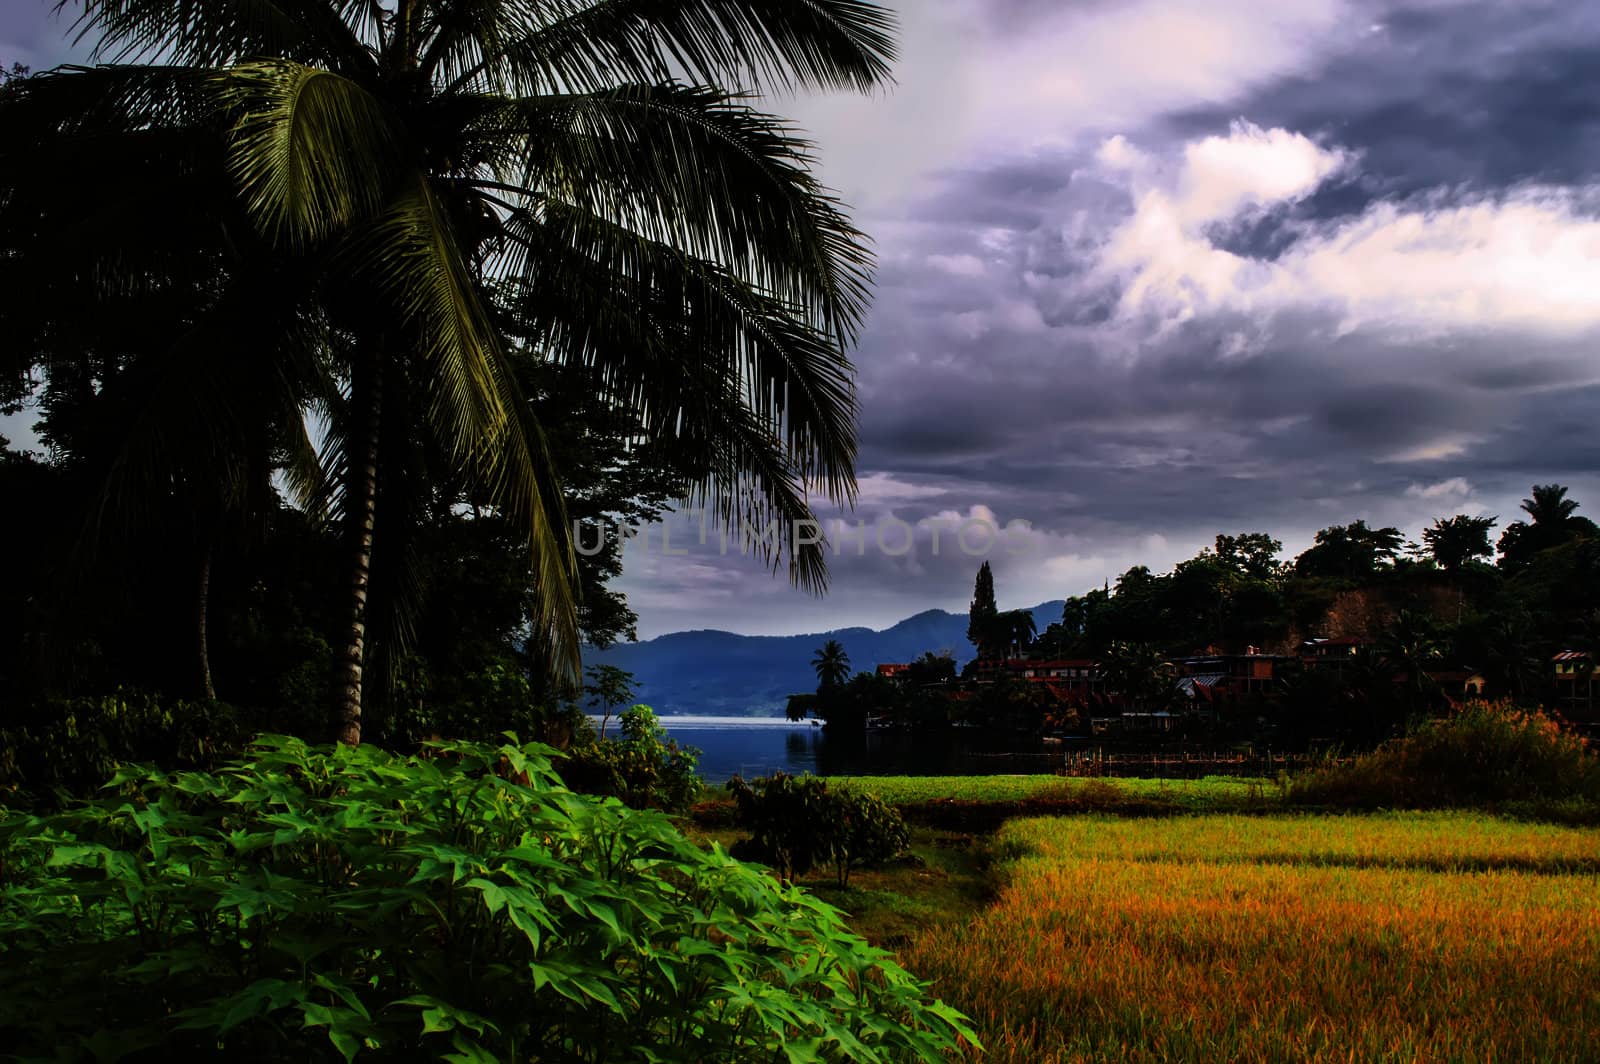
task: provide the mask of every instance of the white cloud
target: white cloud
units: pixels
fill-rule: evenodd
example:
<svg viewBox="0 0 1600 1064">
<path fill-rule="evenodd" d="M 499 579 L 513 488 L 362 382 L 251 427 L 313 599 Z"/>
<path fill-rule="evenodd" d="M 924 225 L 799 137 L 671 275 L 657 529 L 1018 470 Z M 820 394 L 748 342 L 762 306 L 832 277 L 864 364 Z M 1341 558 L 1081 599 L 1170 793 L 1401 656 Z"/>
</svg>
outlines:
<svg viewBox="0 0 1600 1064">
<path fill-rule="evenodd" d="M 934 497 L 945 494 L 947 489 L 932 486 L 913 484 L 897 479 L 890 473 L 878 472 L 858 477 L 858 506 L 862 507 L 880 504 Z"/>
<path fill-rule="evenodd" d="M 1378 459 L 1379 462 L 1397 464 L 1438 461 L 1463 456 L 1475 445 L 1484 442 L 1481 436 L 1453 432 Z"/>
<path fill-rule="evenodd" d="M 1279 128 L 1265 130 L 1244 120 L 1236 121 L 1227 136 L 1212 136 L 1189 144 L 1185 149 L 1181 196 L 1178 202 L 1180 216 L 1191 225 L 1229 219 L 1246 209 L 1284 204 L 1303 198 L 1352 161 L 1350 153 L 1322 147 L 1304 135 Z"/>
<path fill-rule="evenodd" d="M 1176 108 L 1226 103 L 1275 78 L 1312 64 L 1320 56 L 1361 42 L 1369 20 L 1359 15 L 1360 0 L 1308 0 L 1268 5 L 1256 0 L 1214 0 L 1208 3 L 1155 0 L 1062 6 L 1047 15 L 997 14 L 990 0 L 921 0 L 898 6 L 900 59 L 893 70 L 896 83 L 887 94 L 868 99 L 853 95 L 806 96 L 775 101 L 776 108 L 791 116 L 819 142 L 823 177 L 863 210 L 892 209 L 914 198 L 917 183 L 961 159 L 1069 143 L 1104 132 L 1135 128 Z"/>
<path fill-rule="evenodd" d="M 1405 202 L 1377 202 L 1358 215 L 1320 223 L 1297 223 L 1291 244 L 1273 259 L 1254 258 L 1219 245 L 1217 229 L 1299 201 L 1358 161 L 1337 146 L 1322 146 L 1300 133 L 1239 123 L 1227 134 L 1191 142 L 1168 159 L 1130 164 L 1137 150 L 1109 140 L 1099 154 L 1102 178 L 1123 183 L 1134 199 L 1133 211 L 1102 238 L 1088 279 L 1073 282 L 1087 291 L 1109 285 L 1120 292 L 1119 317 L 1159 336 L 1199 316 L 1241 315 L 1254 324 L 1231 337 L 1226 354 L 1242 355 L 1264 348 L 1274 335 L 1268 326 L 1275 316 L 1297 314 L 1296 328 L 1305 328 L 1303 311 L 1322 315 L 1334 335 L 1374 329 L 1394 340 L 1429 340 L 1460 333 L 1508 330 L 1570 339 L 1600 328 L 1600 186 L 1580 190 L 1528 184 L 1497 195 L 1437 191 L 1431 197 Z"/>
<path fill-rule="evenodd" d="M 967 277 L 982 277 L 986 271 L 984 262 L 975 256 L 966 254 L 948 255 L 935 254 L 927 256 L 927 263 L 947 273 Z"/>
<path fill-rule="evenodd" d="M 1406 496 L 1427 500 L 1464 498 L 1472 495 L 1474 491 L 1472 484 L 1463 477 L 1455 477 L 1431 484 L 1412 484 L 1406 490 Z"/>
<path fill-rule="evenodd" d="M 1600 326 L 1600 218 L 1593 213 L 1592 193 L 1530 185 L 1497 197 L 1481 197 L 1449 205 L 1378 204 L 1353 221 L 1324 228 L 1294 247 L 1263 292 L 1270 303 L 1306 303 L 1329 298 L 1342 308 L 1346 330 L 1369 325 L 1399 325 L 1433 335 L 1451 329 L 1511 326 L 1547 334 L 1570 335 Z"/>
<path fill-rule="evenodd" d="M 1026 31 L 989 44 L 1006 48 L 1005 61 L 987 63 L 979 111 L 994 120 L 993 132 L 1014 140 L 1019 133 L 1035 141 L 1103 128 L 1128 128 L 1170 109 L 1226 102 L 1253 86 L 1304 64 L 1317 52 L 1339 46 L 1355 29 L 1346 0 L 1304 0 L 1291 4 L 1264 5 L 1255 0 L 1214 0 L 1208 3 L 1175 3 L 1170 0 L 1134 0 L 1110 5 L 1061 5 L 1060 13 L 1024 27 Z"/>
</svg>

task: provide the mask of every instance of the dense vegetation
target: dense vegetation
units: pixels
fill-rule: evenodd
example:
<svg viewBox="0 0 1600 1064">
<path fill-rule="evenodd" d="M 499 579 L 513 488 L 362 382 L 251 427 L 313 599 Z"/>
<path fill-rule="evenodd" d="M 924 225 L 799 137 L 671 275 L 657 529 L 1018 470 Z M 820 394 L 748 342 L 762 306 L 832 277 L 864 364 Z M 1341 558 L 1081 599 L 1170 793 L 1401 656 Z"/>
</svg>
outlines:
<svg viewBox="0 0 1600 1064">
<path fill-rule="evenodd" d="M 7 1048 L 27 1058 L 387 1060 L 943 1060 L 963 1030 L 953 1012 L 924 1000 L 919 985 L 888 958 L 845 930 L 838 912 L 717 851 L 694 847 L 660 815 L 571 794 L 554 774 L 545 748 L 440 743 L 405 759 L 374 748 L 313 750 L 296 740 L 264 740 L 243 760 L 206 773 L 124 769 L 105 798 L 44 819 L 15 815 L 0 821 L 0 1020 Z"/>
<path fill-rule="evenodd" d="M 900 955 L 935 980 L 941 994 L 976 1017 L 991 1060 L 1035 1064 L 1076 1061 L 1587 1059 L 1600 1032 L 1600 1004 L 1589 988 L 1600 975 L 1600 911 L 1594 906 L 1594 877 L 1600 865 L 1592 831 L 1505 822 L 1476 814 L 1410 814 L 1378 817 L 1188 818 L 1161 821 L 1083 817 L 1012 822 L 998 840 L 1009 860 L 998 902 L 969 923 L 933 921 Z"/>
<path fill-rule="evenodd" d="M 840 505 L 854 497 L 855 401 L 849 357 L 869 294 L 866 240 L 812 175 L 809 145 L 752 103 L 774 89 L 870 89 L 885 82 L 893 53 L 888 12 L 858 0 L 636 3 L 437 0 L 247 4 L 79 0 L 77 28 L 98 65 L 0 77 L 0 410 L 33 412 L 39 450 L 0 449 L 0 544 L 14 560 L 0 599 L 0 1047 L 29 1059 L 946 1060 L 965 1029 L 908 974 L 845 929 L 837 912 L 722 853 L 693 847 L 656 809 L 681 809 L 695 797 L 694 754 L 666 741 L 647 707 L 622 713 L 622 736 L 592 741 L 578 707 L 586 695 L 608 713 L 631 702 L 615 674 L 579 672 L 579 646 L 631 637 L 635 617 L 607 582 L 619 573 L 619 538 L 575 548 L 573 521 L 638 524 L 675 499 L 702 505 L 730 532 L 810 518 L 813 494 Z M 826 586 L 823 550 L 779 537 L 750 545 L 806 589 Z M 471 745 L 508 729 L 563 745 L 573 780 L 624 801 L 576 795 L 556 776 L 547 747 Z"/>
<path fill-rule="evenodd" d="M 924 653 L 895 676 L 849 671 L 848 655 L 834 642 L 817 651 L 817 691 L 790 699 L 790 717 L 812 714 L 852 731 L 875 716 L 901 727 L 940 728 L 963 723 L 995 732 L 1086 732 L 1086 704 L 1063 701 L 1041 684 L 1021 682 L 998 662 L 1019 658 L 1093 661 L 1102 713 L 1179 711 L 1172 737 L 1216 744 L 1251 743 L 1277 750 L 1368 749 L 1463 700 L 1468 676 L 1480 687 L 1475 694 L 1509 699 L 1600 724 L 1592 682 L 1600 655 L 1600 532 L 1560 485 L 1537 485 L 1522 505 L 1528 520 L 1507 524 L 1495 548 L 1489 538 L 1498 518 L 1464 515 L 1436 519 L 1412 544 L 1395 528 L 1369 528 L 1364 521 L 1322 529 L 1313 545 L 1293 560 L 1281 560 L 1282 543 L 1265 533 L 1218 534 L 1214 545 L 1162 575 L 1136 565 L 1106 587 L 1066 599 L 1060 620 L 1038 632 L 1031 611 L 999 609 L 988 562 L 977 571 L 967 633 L 976 653 L 960 674 L 949 654 Z M 1275 656 L 1271 684 L 1205 705 L 1199 715 L 1174 682 L 1175 659 L 1247 652 Z M 1297 656 L 1306 640 L 1348 638 L 1357 652 L 1321 668 L 1304 666 Z M 1559 651 L 1578 651 L 1573 673 L 1559 683 L 1551 659 Z"/>
<path fill-rule="evenodd" d="M 1375 751 L 1294 779 L 1289 796 L 1298 803 L 1349 808 L 1431 809 L 1436 808 L 1504 809 L 1548 816 L 1582 816 L 1591 821 L 1600 820 L 1600 761 L 1583 741 L 1546 716 L 1504 703 L 1472 702 L 1444 718 L 1422 722 L 1405 737 L 1386 742 Z"/>
<path fill-rule="evenodd" d="M 736 804 L 738 825 L 749 834 L 729 852 L 771 866 L 783 880 L 790 881 L 820 865 L 831 865 L 838 888 L 846 888 L 853 869 L 880 865 L 902 854 L 909 846 L 909 834 L 901 813 L 871 790 L 830 787 L 829 782 L 811 775 L 796 777 L 778 773 L 747 782 L 737 775 L 726 785 Z"/>
<path fill-rule="evenodd" d="M 1355 634 L 1373 648 L 1338 685 L 1290 680 L 1291 700 L 1310 717 L 1339 712 L 1342 704 L 1377 693 L 1362 691 L 1399 671 L 1419 674 L 1434 666 L 1469 664 L 1484 673 L 1493 694 L 1519 698 L 1550 696 L 1549 656 L 1558 649 L 1600 650 L 1600 534 L 1561 485 L 1540 485 L 1522 502 L 1527 521 L 1510 522 L 1493 548 L 1488 533 L 1499 519 L 1459 515 L 1438 519 L 1421 533 L 1422 544 L 1408 543 L 1398 528 L 1370 528 L 1362 521 L 1323 529 L 1311 547 L 1291 561 L 1280 560 L 1281 543 L 1264 532 L 1218 536 L 1214 545 L 1162 575 L 1134 566 L 1109 587 L 1068 599 L 1061 622 L 1041 633 L 1036 645 L 1046 655 L 1104 657 L 1118 645 L 1150 644 L 1161 655 L 1189 654 L 1213 644 L 1239 653 L 1248 645 L 1292 653 L 1303 638 Z"/>
<path fill-rule="evenodd" d="M 691 806 L 701 791 L 701 781 L 695 770 L 699 752 L 693 747 L 683 747 L 668 737 L 649 706 L 637 705 L 622 713 L 619 736 L 576 742 L 559 768 L 564 779 L 574 788 L 585 793 L 616 796 L 631 807 L 681 812 Z"/>
<path fill-rule="evenodd" d="M 509 726 L 541 734 L 575 686 L 579 640 L 600 645 L 631 634 L 634 617 L 606 582 L 618 572 L 617 537 L 574 551 L 572 520 L 645 521 L 673 498 L 700 502 L 729 530 L 810 517 L 810 492 L 840 503 L 854 494 L 855 408 L 848 357 L 866 302 L 871 256 L 838 202 L 812 178 L 810 148 L 793 129 L 750 105 L 764 89 L 869 89 L 886 81 L 893 49 L 887 12 L 854 0 L 801 4 L 687 0 L 667 6 L 443 0 L 366 5 L 292 0 L 276 7 L 82 0 L 77 28 L 108 64 L 6 78 L 0 88 L 0 407 L 36 411 L 42 452 L 0 451 L 1 546 L 23 559 L 0 591 L 0 727 L 30 724 L 40 703 L 135 688 L 164 699 L 226 700 L 254 727 L 405 745 L 434 734 L 488 737 Z M 823 551 L 755 544 L 809 589 L 825 585 Z"/>
</svg>

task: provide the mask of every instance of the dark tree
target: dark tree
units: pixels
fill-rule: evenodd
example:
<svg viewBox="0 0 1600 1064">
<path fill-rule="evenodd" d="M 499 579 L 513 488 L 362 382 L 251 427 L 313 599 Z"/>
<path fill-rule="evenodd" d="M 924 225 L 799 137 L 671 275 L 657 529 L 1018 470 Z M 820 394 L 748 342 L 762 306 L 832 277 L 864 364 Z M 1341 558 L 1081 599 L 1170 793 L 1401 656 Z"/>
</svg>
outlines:
<svg viewBox="0 0 1600 1064">
<path fill-rule="evenodd" d="M 1567 487 L 1555 484 L 1533 486 L 1530 499 L 1522 500 L 1521 509 L 1531 518 L 1530 522 L 1516 521 L 1506 526 L 1497 544 L 1501 567 L 1518 570 L 1527 566 L 1542 552 L 1565 544 L 1576 538 L 1600 534 L 1593 521 L 1574 515 L 1580 504 L 1566 497 Z"/>
<path fill-rule="evenodd" d="M 278 426 L 320 402 L 337 486 L 320 494 L 339 514 L 346 543 L 336 731 L 345 742 L 359 742 L 375 565 L 405 565 L 401 544 L 385 539 L 410 486 L 443 477 L 466 482 L 521 533 L 523 557 L 537 573 L 535 646 L 552 669 L 575 679 L 580 635 L 578 580 L 556 467 L 518 387 L 492 286 L 514 284 L 521 327 L 547 361 L 596 367 L 612 400 L 630 406 L 694 471 L 686 493 L 730 528 L 811 519 L 810 490 L 842 503 L 854 495 L 854 396 L 847 357 L 865 308 L 870 260 L 860 234 L 809 172 L 809 145 L 748 102 L 769 88 L 869 89 L 885 81 L 893 49 L 887 12 L 854 0 L 748 5 L 705 0 L 669 5 L 558 4 L 560 18 L 530 0 L 411 0 L 395 5 L 298 3 L 261 18 L 258 6 L 84 0 L 78 29 L 115 63 L 8 82 L 0 124 L 0 262 L 25 263 L 40 292 L 76 283 L 80 318 L 116 319 L 109 301 L 170 291 L 197 300 L 151 355 L 172 407 L 212 419 L 204 449 L 146 404 L 139 424 L 156 427 L 164 446 L 117 465 L 120 499 L 180 474 L 186 486 L 241 484 L 262 425 Z M 825 586 L 824 551 L 815 544 L 786 559 L 781 536 L 769 559 L 809 589 Z M 196 492 L 193 528 L 206 530 L 218 499 Z M 34 354 L 4 327 L 14 357 Z M 250 512 L 227 494 L 222 511 Z"/>
<path fill-rule="evenodd" d="M 906 684 L 911 687 L 919 687 L 925 685 L 951 681 L 956 678 L 957 670 L 953 656 L 947 652 L 935 653 L 929 650 L 909 664 L 906 676 Z"/>
<path fill-rule="evenodd" d="M 1439 519 L 1422 533 L 1422 539 L 1437 564 L 1447 571 L 1454 572 L 1476 559 L 1492 557 L 1493 553 L 1488 534 L 1497 521 L 1498 517 L 1476 517 L 1465 515 L 1458 515 L 1447 519 Z"/>
<path fill-rule="evenodd" d="M 1282 543 L 1268 534 L 1258 532 L 1233 535 L 1219 534 L 1215 540 L 1215 554 L 1220 561 L 1238 574 L 1260 580 L 1272 579 L 1277 573 L 1277 556 L 1282 550 Z"/>
<path fill-rule="evenodd" d="M 1029 649 L 1037 636 L 1037 623 L 1032 611 L 1027 609 L 1008 610 L 995 617 L 995 635 L 997 643 L 1003 644 L 1008 653 L 1019 653 Z"/>
<path fill-rule="evenodd" d="M 1369 528 L 1363 519 L 1347 525 L 1327 528 L 1317 532 L 1314 545 L 1296 559 L 1295 568 L 1299 575 L 1357 581 L 1373 577 L 1382 565 L 1392 563 L 1404 541 L 1402 534 L 1394 527 Z"/>
<path fill-rule="evenodd" d="M 814 655 L 812 665 L 819 682 L 818 695 L 822 696 L 836 692 L 842 688 L 850 675 L 850 660 L 848 654 L 837 640 L 829 639 Z"/>
<path fill-rule="evenodd" d="M 988 657 L 993 653 L 998 613 L 992 571 L 989 563 L 984 561 L 976 574 L 974 592 L 969 611 L 968 639 L 975 647 L 980 657 Z"/>
<path fill-rule="evenodd" d="M 1577 501 L 1566 498 L 1568 487 L 1556 484 L 1536 485 L 1532 488 L 1532 498 L 1522 500 L 1520 508 L 1529 515 L 1534 525 L 1544 527 L 1564 525 L 1579 507 Z"/>
<path fill-rule="evenodd" d="M 588 681 L 584 687 L 584 693 L 589 700 L 591 707 L 600 709 L 602 717 L 599 735 L 604 738 L 610 715 L 616 707 L 634 702 L 636 687 L 634 675 L 614 665 L 589 666 L 587 671 Z"/>
</svg>

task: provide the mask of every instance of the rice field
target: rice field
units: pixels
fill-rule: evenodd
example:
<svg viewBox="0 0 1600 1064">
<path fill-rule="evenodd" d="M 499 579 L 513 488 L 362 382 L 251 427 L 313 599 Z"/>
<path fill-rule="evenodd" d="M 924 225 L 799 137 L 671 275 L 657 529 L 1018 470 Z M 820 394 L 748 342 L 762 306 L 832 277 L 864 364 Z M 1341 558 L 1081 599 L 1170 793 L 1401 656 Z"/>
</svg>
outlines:
<svg viewBox="0 0 1600 1064">
<path fill-rule="evenodd" d="M 1179 808 L 1204 809 L 1224 805 L 1240 805 L 1253 796 L 1275 792 L 1271 782 L 1224 777 L 1209 777 L 1193 780 L 1131 778 L 1103 779 L 1070 778 L 1057 775 L 1004 775 L 996 776 L 828 776 L 829 786 L 870 792 L 895 805 L 944 800 L 992 802 L 1021 801 L 1031 799 L 1068 799 L 1085 794 L 1159 800 Z"/>
<path fill-rule="evenodd" d="M 1596 1060 L 1600 1051 L 1600 833 L 1465 814 L 1408 814 L 1370 817 L 1188 817 L 1150 820 L 1080 817 L 1015 821 L 999 832 L 1005 886 L 995 904 L 970 921 L 930 926 L 901 951 L 903 961 L 935 983 L 939 996 L 978 1019 L 992 1061 L 1445 1061 Z"/>
</svg>

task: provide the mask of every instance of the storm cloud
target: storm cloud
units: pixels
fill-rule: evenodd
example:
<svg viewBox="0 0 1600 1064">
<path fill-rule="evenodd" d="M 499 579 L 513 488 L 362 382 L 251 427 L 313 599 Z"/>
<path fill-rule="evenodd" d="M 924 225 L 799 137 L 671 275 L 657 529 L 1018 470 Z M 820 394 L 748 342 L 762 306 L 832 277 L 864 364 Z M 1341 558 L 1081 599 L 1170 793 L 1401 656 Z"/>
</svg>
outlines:
<svg viewBox="0 0 1600 1064">
<path fill-rule="evenodd" d="M 1268 530 L 1299 550 L 1319 528 L 1359 518 L 1399 525 L 1414 538 L 1432 518 L 1462 512 L 1511 518 L 1531 483 L 1560 480 L 1598 508 L 1600 358 L 1600 8 L 1562 3 L 1310 3 L 935 4 L 902 12 L 908 49 L 897 94 L 885 101 L 793 105 L 820 141 L 826 168 L 879 242 L 877 299 L 858 353 L 864 498 L 851 520 L 910 522 L 919 532 L 910 556 L 838 554 L 829 597 L 810 601 L 744 558 L 697 557 L 693 574 L 670 558 L 639 550 L 627 578 L 648 634 L 688 626 L 785 633 L 848 623 L 885 623 L 925 606 L 964 607 L 978 558 L 932 545 L 931 531 L 980 515 L 1031 526 L 1026 552 L 998 542 L 990 553 L 1003 603 L 1014 606 L 1081 592 L 1142 561 L 1159 569 L 1192 554 L 1221 531 Z M 707 598 L 704 569 L 724 580 Z"/>
<path fill-rule="evenodd" d="M 1543 0 L 1241 0 L 1044 3 L 1039 0 L 922 0 L 900 6 L 902 58 L 889 94 L 769 101 L 816 138 L 823 176 L 854 206 L 880 257 L 875 301 L 857 352 L 862 497 L 855 513 L 822 516 L 865 526 L 866 550 L 848 536 L 833 559 L 831 594 L 811 599 L 737 550 L 697 542 L 690 519 L 677 522 L 668 554 L 657 537 L 631 544 L 623 586 L 641 616 L 641 635 L 695 627 L 778 634 L 858 624 L 882 625 L 927 607 L 964 608 L 982 555 L 993 561 L 1002 606 L 1021 606 L 1085 591 L 1137 562 L 1165 568 L 1226 532 L 1270 530 L 1294 553 L 1322 526 L 1363 518 L 1417 533 L 1432 518 L 1462 512 L 1511 518 L 1533 482 L 1562 481 L 1588 509 L 1600 509 L 1600 76 L 1600 5 Z M 53 57 L 42 4 L 19 0 L 0 15 L 0 60 Z M 980 553 L 962 549 L 953 531 L 982 524 L 1008 530 Z"/>
</svg>

